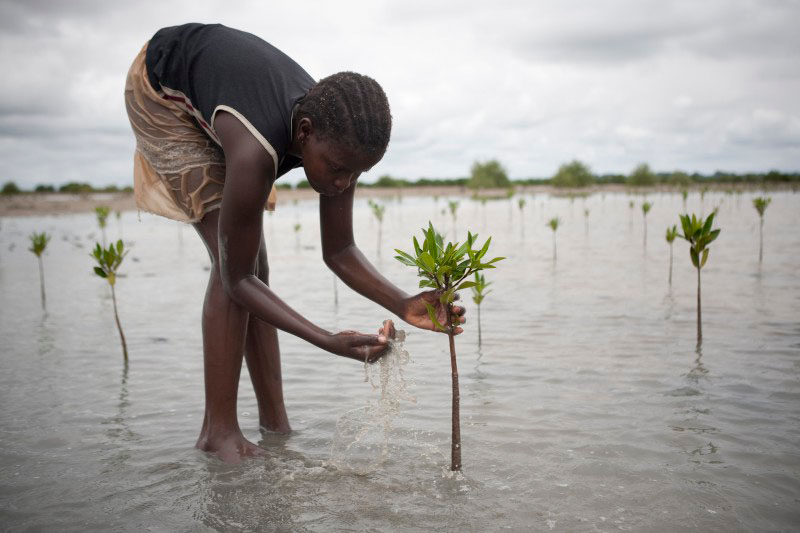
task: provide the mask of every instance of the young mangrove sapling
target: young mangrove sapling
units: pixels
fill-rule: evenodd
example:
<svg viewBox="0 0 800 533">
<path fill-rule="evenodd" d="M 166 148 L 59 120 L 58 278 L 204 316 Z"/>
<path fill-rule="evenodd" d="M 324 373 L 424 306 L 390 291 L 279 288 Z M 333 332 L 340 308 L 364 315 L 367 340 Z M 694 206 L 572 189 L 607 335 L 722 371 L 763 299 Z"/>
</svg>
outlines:
<svg viewBox="0 0 800 533">
<path fill-rule="evenodd" d="M 763 236 L 764 214 L 766 209 L 771 202 L 771 197 L 757 197 L 753 199 L 753 204 L 759 215 L 760 219 L 760 234 L 759 257 L 759 263 L 763 262 L 762 261 L 763 255 Z"/>
<path fill-rule="evenodd" d="M 429 222 L 428 230 L 423 229 L 424 240 L 421 246 L 415 236 L 413 240 L 413 255 L 397 249 L 396 259 L 405 265 L 417 268 L 418 276 L 422 278 L 419 284 L 420 288 L 427 287 L 439 291 L 439 302 L 446 305 L 446 324 L 441 324 L 438 320 L 433 306 L 426 303 L 429 316 L 436 328 L 448 334 L 451 360 L 452 390 L 452 422 L 451 471 L 461 470 L 460 411 L 460 398 L 454 334 L 458 319 L 452 309 L 456 291 L 475 286 L 475 281 L 463 281 L 482 269 L 495 268 L 493 264 L 505 258 L 499 257 L 486 261 L 484 259 L 491 241 L 490 237 L 481 248 L 472 248 L 478 235 L 467 234 L 467 240 L 463 244 L 449 242 L 445 245 L 443 239 Z"/>
<path fill-rule="evenodd" d="M 453 231 L 454 239 L 456 238 L 457 226 L 457 212 L 459 205 L 459 201 L 448 201 L 448 207 L 450 211 L 452 217 L 453 225 Z"/>
<path fill-rule="evenodd" d="M 122 261 L 126 254 L 122 240 L 117 240 L 116 245 L 112 244 L 105 250 L 98 242 L 92 254 L 98 264 L 94 269 L 95 274 L 102 278 L 106 279 L 110 286 L 111 290 L 114 314 L 120 337 L 123 351 L 124 362 L 127 366 L 128 360 L 128 355 L 126 342 L 119 318 L 115 294 L 115 285 L 117 277 L 117 272 Z"/>
<path fill-rule="evenodd" d="M 547 225 L 552 229 L 553 233 L 553 260 L 555 261 L 557 257 L 556 238 L 556 232 L 559 226 L 560 222 L 560 217 L 553 217 L 548 221 Z"/>
<path fill-rule="evenodd" d="M 95 206 L 95 212 L 99 227 L 100 227 L 102 236 L 102 243 L 104 247 L 106 244 L 106 234 L 105 229 L 107 225 L 107 220 L 110 213 L 110 208 L 107 206 Z"/>
<path fill-rule="evenodd" d="M 293 227 L 294 233 L 295 233 L 296 243 L 296 248 L 299 249 L 300 247 L 300 232 L 302 227 L 300 223 L 295 223 Z"/>
<path fill-rule="evenodd" d="M 492 291 L 487 289 L 491 283 L 486 283 L 484 275 L 477 272 L 475 274 L 474 281 L 475 285 L 472 287 L 473 299 L 477 307 L 478 321 L 478 344 L 480 347 L 482 343 L 481 326 L 481 306 L 483 299 Z"/>
<path fill-rule="evenodd" d="M 42 309 L 45 311 L 46 307 L 45 288 L 42 255 L 47 245 L 51 238 L 52 237 L 45 232 L 39 233 L 34 232 L 29 237 L 31 244 L 29 250 L 37 256 L 40 276 L 40 288 Z"/>
<path fill-rule="evenodd" d="M 650 202 L 644 201 L 641 206 L 643 214 L 644 222 L 644 233 L 643 244 L 646 248 L 647 238 L 647 215 L 651 208 L 653 204 Z"/>
<path fill-rule="evenodd" d="M 698 344 L 702 343 L 701 300 L 701 282 L 700 271 L 707 261 L 709 253 L 707 246 L 717 238 L 721 230 L 712 230 L 713 221 L 715 216 L 713 212 L 704 222 L 702 217 L 698 218 L 692 213 L 691 218 L 688 214 L 680 215 L 680 219 L 684 233 L 680 236 L 690 244 L 690 256 L 693 264 L 697 270 L 697 336 Z"/>
<path fill-rule="evenodd" d="M 666 231 L 666 240 L 670 247 L 669 272 L 669 285 L 671 286 L 672 279 L 673 261 L 673 243 L 678 234 L 677 226 L 673 224 L 672 228 L 668 227 Z"/>
<path fill-rule="evenodd" d="M 385 211 L 385 206 L 377 203 L 370 199 L 368 202 L 373 214 L 378 222 L 378 231 L 377 250 L 377 254 L 379 258 L 381 254 L 382 228 L 382 223 Z"/>
</svg>

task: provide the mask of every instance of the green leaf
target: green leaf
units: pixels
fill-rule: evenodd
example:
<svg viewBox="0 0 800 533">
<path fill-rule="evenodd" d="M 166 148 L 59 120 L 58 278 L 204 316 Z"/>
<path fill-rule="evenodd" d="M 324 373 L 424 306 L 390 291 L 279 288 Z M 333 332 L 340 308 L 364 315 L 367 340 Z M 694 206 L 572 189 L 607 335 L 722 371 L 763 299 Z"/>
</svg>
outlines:
<svg viewBox="0 0 800 533">
<path fill-rule="evenodd" d="M 477 255 L 478 259 L 482 258 L 488 250 L 489 246 L 491 242 L 491 237 L 489 237 Z"/>
<path fill-rule="evenodd" d="M 102 278 L 107 278 L 107 276 L 105 272 L 99 267 L 94 267 L 94 270 L 95 274 Z"/>
<path fill-rule="evenodd" d="M 693 264 L 697 269 L 699 264 L 698 257 L 698 253 L 693 246 L 690 249 L 690 256 Z"/>
<path fill-rule="evenodd" d="M 423 252 L 419 258 L 422 262 L 428 272 L 433 273 L 435 270 L 436 265 L 434 259 L 429 252 Z"/>
<path fill-rule="evenodd" d="M 400 256 L 395 256 L 395 259 L 408 266 L 417 266 L 415 262 L 404 257 Z"/>
<path fill-rule="evenodd" d="M 489 261 L 487 264 L 491 264 L 506 259 L 506 257 L 496 257 Z"/>
<path fill-rule="evenodd" d="M 440 324 L 436 317 L 435 313 L 435 309 L 430 303 L 424 302 L 430 319 L 433 324 L 437 328 L 442 331 L 446 331 L 445 327 Z"/>
<path fill-rule="evenodd" d="M 718 230 L 714 230 L 710 233 L 708 243 L 710 243 L 714 241 L 717 238 L 721 231 L 720 229 L 716 229 Z"/>
<path fill-rule="evenodd" d="M 455 289 L 458 290 L 462 290 L 467 288 L 474 287 L 478 284 L 472 281 L 465 281 L 458 285 L 459 286 Z"/>
<path fill-rule="evenodd" d="M 700 268 L 702 268 L 705 264 L 708 258 L 709 252 L 708 248 L 703 251 L 702 261 L 700 263 Z"/>
<path fill-rule="evenodd" d="M 714 213 L 712 212 L 707 219 L 704 226 L 703 227 L 702 232 L 703 234 L 707 234 L 710 232 L 713 222 L 714 217 Z"/>
</svg>

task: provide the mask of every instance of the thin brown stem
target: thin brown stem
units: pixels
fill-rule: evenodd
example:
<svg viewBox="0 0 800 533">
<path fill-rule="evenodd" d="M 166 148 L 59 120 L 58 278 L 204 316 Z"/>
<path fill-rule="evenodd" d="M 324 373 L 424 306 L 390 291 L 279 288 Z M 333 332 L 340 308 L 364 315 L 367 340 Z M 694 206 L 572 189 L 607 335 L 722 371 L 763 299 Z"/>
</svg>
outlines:
<svg viewBox="0 0 800 533">
<path fill-rule="evenodd" d="M 698 346 L 702 341 L 702 333 L 701 310 L 701 293 L 700 268 L 697 268 L 697 332 Z"/>
<path fill-rule="evenodd" d="M 759 257 L 759 263 L 763 262 L 762 261 L 763 255 L 763 227 L 764 221 L 763 217 L 764 216 L 760 217 L 760 236 Z"/>
<path fill-rule="evenodd" d="M 670 253 L 669 274 L 669 284 L 671 287 L 672 281 L 673 261 L 673 243 L 670 243 Z"/>
<path fill-rule="evenodd" d="M 116 302 L 114 285 L 111 285 L 112 299 L 116 324 L 118 328 L 123 350 L 124 361 L 127 366 L 128 360 L 128 354 L 126 342 L 121 325 L 118 315 Z"/>
<path fill-rule="evenodd" d="M 46 311 L 46 307 L 45 288 L 44 283 L 43 262 L 41 256 L 37 256 L 38 260 L 40 277 L 40 283 L 41 299 L 42 309 Z"/>
<path fill-rule="evenodd" d="M 460 398 L 458 374 L 454 337 L 452 322 L 451 306 L 448 305 L 447 309 L 449 348 L 450 348 L 452 381 L 452 427 L 451 450 L 451 471 L 460 471 L 462 466 L 461 459 L 460 417 Z"/>
</svg>

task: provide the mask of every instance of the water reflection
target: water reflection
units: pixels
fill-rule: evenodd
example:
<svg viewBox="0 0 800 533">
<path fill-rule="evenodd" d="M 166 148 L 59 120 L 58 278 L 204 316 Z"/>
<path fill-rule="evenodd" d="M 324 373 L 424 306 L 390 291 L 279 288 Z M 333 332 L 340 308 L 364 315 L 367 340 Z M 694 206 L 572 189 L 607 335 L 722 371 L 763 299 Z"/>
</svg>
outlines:
<svg viewBox="0 0 800 533">
<path fill-rule="evenodd" d="M 104 432 L 108 439 L 115 447 L 105 462 L 108 467 L 112 469 L 122 467 L 131 457 L 131 444 L 141 437 L 131 429 L 128 423 L 128 410 L 130 406 L 128 383 L 129 371 L 129 364 L 124 361 L 121 378 L 119 395 L 115 414 L 100 423 L 107 427 Z"/>
<path fill-rule="evenodd" d="M 702 379 L 707 377 L 709 371 L 704 365 L 702 361 L 702 341 L 697 344 L 695 351 L 696 357 L 694 361 L 694 365 L 686 375 L 687 379 L 695 384 L 697 384 Z"/>
</svg>

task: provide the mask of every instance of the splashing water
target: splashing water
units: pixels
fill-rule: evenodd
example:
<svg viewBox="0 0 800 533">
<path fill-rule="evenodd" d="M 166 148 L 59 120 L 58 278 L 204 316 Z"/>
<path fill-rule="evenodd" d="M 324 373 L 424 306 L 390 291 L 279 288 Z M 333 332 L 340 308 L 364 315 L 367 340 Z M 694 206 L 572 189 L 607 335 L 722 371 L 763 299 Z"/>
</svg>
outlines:
<svg viewBox="0 0 800 533">
<path fill-rule="evenodd" d="M 371 384 L 373 391 L 380 390 L 379 397 L 371 398 L 364 407 L 351 410 L 342 415 L 337 421 L 331 452 L 330 465 L 365 474 L 373 471 L 389 457 L 389 436 L 392 430 L 392 422 L 399 413 L 403 402 L 415 403 L 416 399 L 408 390 L 408 384 L 403 376 L 404 368 L 411 360 L 409 354 L 403 347 L 406 335 L 404 331 L 400 330 L 396 332 L 396 338 L 389 341 L 389 351 L 379 359 L 378 364 L 365 364 L 365 381 Z"/>
</svg>

